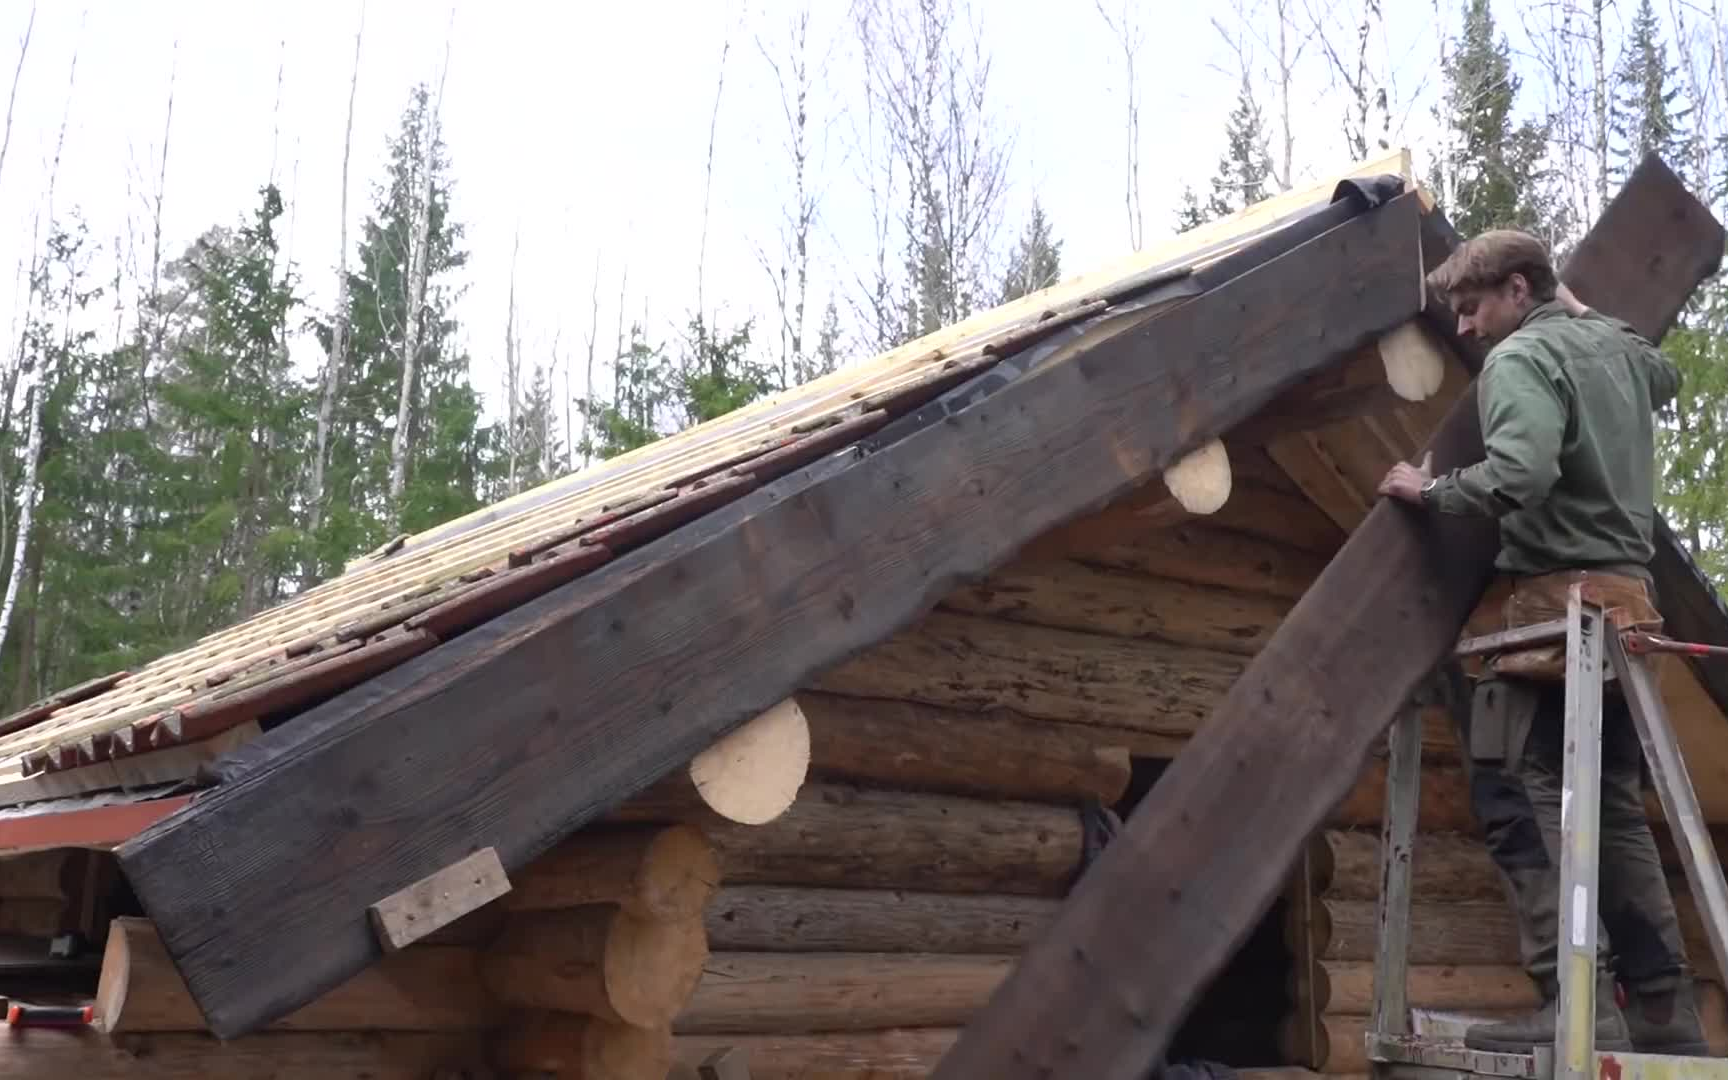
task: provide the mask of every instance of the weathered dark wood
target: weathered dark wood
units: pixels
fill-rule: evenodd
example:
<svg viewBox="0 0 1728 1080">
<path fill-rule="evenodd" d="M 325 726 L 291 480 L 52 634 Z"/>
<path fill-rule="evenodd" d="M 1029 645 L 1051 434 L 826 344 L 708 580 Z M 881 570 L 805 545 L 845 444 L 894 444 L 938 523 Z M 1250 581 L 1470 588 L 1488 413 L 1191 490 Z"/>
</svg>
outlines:
<svg viewBox="0 0 1728 1080">
<path fill-rule="evenodd" d="M 1059 905 L 1058 899 L 1022 896 L 947 894 L 903 891 L 752 886 L 722 888 L 704 914 L 710 947 L 719 951 L 813 951 L 1018 954 L 1052 920 Z"/>
<path fill-rule="evenodd" d="M 937 1080 L 1071 1076 L 1116 1080 L 1140 1076 L 1163 1050 L 1200 991 L 1235 951 L 1274 897 L 1286 870 L 1330 809 L 1342 800 L 1371 745 L 1454 641 L 1491 576 L 1498 537 L 1494 521 L 1439 517 L 1383 499 L 1363 522 L 1072 893 L 1062 912 L 936 1071 Z M 1573 287 L 1652 336 L 1659 338 L 1680 305 L 1723 255 L 1721 230 L 1686 229 L 1693 200 L 1671 175 L 1645 167 L 1618 195 L 1563 275 Z M 1483 449 L 1474 389 L 1460 398 L 1430 444 L 1436 469 L 1445 471 L 1481 460 Z M 1645 271 L 1626 281 L 1621 263 L 1641 265 Z M 1625 281 L 1611 296 L 1604 283 Z M 1424 251 L 1430 263 L 1445 252 Z"/>
<path fill-rule="evenodd" d="M 1412 864 L 1413 896 L 1416 901 L 1504 901 L 1505 896 L 1497 871 L 1481 839 L 1466 835 L 1424 833 L 1417 837 Z M 1326 893 L 1329 898 L 1373 902 L 1380 893 L 1380 847 L 1378 834 L 1365 830 L 1327 830 L 1322 841 L 1330 853 L 1332 872 Z"/>
<path fill-rule="evenodd" d="M 122 866 L 217 1033 L 234 1038 L 307 1001 L 379 955 L 364 921 L 365 905 L 446 864 L 484 836 L 510 871 L 791 692 L 814 674 L 907 625 L 960 582 L 990 571 L 1031 538 L 1133 490 L 1312 371 L 1414 314 L 1419 305 L 1416 200 L 1412 196 L 1348 219 L 1267 263 L 1253 246 L 1207 269 L 1216 285 L 1190 302 L 1053 336 L 1042 363 L 968 407 L 868 454 L 854 453 L 811 483 L 803 472 L 485 624 L 302 718 L 234 782 L 123 847 Z"/>
<path fill-rule="evenodd" d="M 1325 568 L 1325 557 L 1195 520 L 1189 523 L 1091 550 L 1074 550 L 1068 557 L 1083 563 L 1134 571 L 1172 579 L 1266 595 L 1293 601 L 1300 597 Z"/>
</svg>

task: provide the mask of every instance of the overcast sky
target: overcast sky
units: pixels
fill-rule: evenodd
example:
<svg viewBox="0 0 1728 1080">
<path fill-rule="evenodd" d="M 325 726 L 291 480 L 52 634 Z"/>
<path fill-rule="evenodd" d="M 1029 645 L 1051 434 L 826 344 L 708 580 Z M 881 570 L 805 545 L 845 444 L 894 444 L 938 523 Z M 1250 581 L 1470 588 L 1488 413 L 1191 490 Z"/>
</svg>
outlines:
<svg viewBox="0 0 1728 1080">
<path fill-rule="evenodd" d="M 757 42 L 781 48 L 795 0 L 677 0 L 659 3 L 458 1 L 452 14 L 447 0 L 366 0 L 349 206 L 351 242 L 383 171 L 383 151 L 416 80 L 436 80 L 452 25 L 443 121 L 455 172 L 454 208 L 471 254 L 459 311 L 481 389 L 495 396 L 513 238 L 519 234 L 518 304 L 529 357 L 548 355 L 555 334 L 568 352 L 589 333 L 589 296 L 599 259 L 602 357 L 610 350 L 621 270 L 628 264 L 631 317 L 647 309 L 652 335 L 667 338 L 694 304 L 708 131 L 724 41 L 731 41 L 720 108 L 705 282 L 708 304 L 734 318 L 765 311 L 768 296 L 754 245 L 771 245 L 787 182 L 778 94 Z M 147 271 L 151 195 L 160 166 L 170 77 L 174 81 L 163 216 L 165 258 L 213 224 L 231 224 L 250 211 L 272 167 L 291 204 L 292 252 L 312 304 L 326 306 L 334 291 L 342 136 L 359 0 L 43 1 L 37 7 L 0 186 L 0 265 L 10 280 L 29 253 L 32 221 L 45 211 L 50 168 L 63 115 L 68 117 L 52 210 L 60 217 L 79 210 L 102 248 L 97 276 L 112 277 L 116 235 Z M 1064 270 L 1074 274 L 1129 249 L 1123 204 L 1124 106 L 1121 53 L 1091 0 L 993 0 L 979 8 L 982 38 L 992 57 L 991 96 L 1000 134 L 1014 142 L 1007 228 L 1017 228 L 1032 197 L 1041 198 L 1064 245 Z M 1217 158 L 1235 89 L 1236 56 L 1210 18 L 1234 19 L 1230 3 L 1146 1 L 1147 40 L 1140 55 L 1142 186 L 1148 240 L 1166 233 L 1182 183 L 1203 183 Z M 821 189 L 811 333 L 829 289 L 845 285 L 871 248 L 852 144 L 863 85 L 844 0 L 815 0 L 812 42 L 823 77 L 812 105 Z M 1381 50 L 1395 72 L 1394 141 L 1425 152 L 1436 55 L 1432 0 L 1392 0 Z M 1309 44 L 1296 120 L 1298 166 L 1310 179 L 1346 160 L 1336 97 L 1319 46 Z M 0 0 L 0 93 L 9 84 L 32 3 Z M 20 297 L 7 287 L 3 325 L 12 325 Z"/>
</svg>

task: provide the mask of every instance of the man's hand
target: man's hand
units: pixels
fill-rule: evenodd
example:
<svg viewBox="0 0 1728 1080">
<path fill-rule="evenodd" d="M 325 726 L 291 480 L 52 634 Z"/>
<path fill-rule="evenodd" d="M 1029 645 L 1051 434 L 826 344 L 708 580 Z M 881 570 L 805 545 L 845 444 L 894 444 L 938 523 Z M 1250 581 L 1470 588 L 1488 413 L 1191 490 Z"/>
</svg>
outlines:
<svg viewBox="0 0 1728 1080">
<path fill-rule="evenodd" d="M 1390 470 L 1379 486 L 1379 494 L 1393 497 L 1418 505 L 1422 503 L 1422 488 L 1431 478 L 1432 452 L 1425 455 L 1420 468 L 1405 462 L 1399 462 Z"/>
<path fill-rule="evenodd" d="M 1577 317 L 1581 316 L 1588 312 L 1589 308 L 1580 301 L 1576 297 L 1564 283 L 1558 283 L 1556 290 L 1556 297 L 1570 316 Z"/>
</svg>

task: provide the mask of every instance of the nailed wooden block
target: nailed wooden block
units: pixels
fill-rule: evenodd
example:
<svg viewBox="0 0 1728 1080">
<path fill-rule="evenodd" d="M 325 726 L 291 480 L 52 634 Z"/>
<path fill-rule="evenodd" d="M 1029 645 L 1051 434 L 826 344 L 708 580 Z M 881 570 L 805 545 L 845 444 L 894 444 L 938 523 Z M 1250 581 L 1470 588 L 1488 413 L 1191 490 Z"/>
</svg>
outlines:
<svg viewBox="0 0 1728 1080">
<path fill-rule="evenodd" d="M 510 883 L 494 848 L 486 847 L 370 906 L 368 916 L 377 938 L 387 953 L 398 951 L 510 891 Z"/>
</svg>

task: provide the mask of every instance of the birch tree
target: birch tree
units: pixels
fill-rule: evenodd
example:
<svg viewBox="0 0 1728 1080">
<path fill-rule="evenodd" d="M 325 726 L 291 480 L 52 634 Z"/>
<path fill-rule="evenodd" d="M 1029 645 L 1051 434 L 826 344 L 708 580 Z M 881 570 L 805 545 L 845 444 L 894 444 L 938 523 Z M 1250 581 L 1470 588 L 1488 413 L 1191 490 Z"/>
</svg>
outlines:
<svg viewBox="0 0 1728 1080">
<path fill-rule="evenodd" d="M 28 19 L 19 47 L 19 54 L 9 95 L 3 131 L 0 135 L 0 174 L 3 174 L 4 165 L 10 144 L 17 93 L 28 52 L 33 30 L 36 7 L 36 3 L 32 2 Z"/>
<path fill-rule="evenodd" d="M 429 104 L 422 97 L 423 160 L 418 163 L 419 195 L 415 202 L 407 284 L 407 315 L 402 329 L 400 394 L 392 447 L 389 491 L 391 532 L 399 528 L 402 516 L 400 506 L 408 472 L 413 416 L 414 386 L 422 340 L 429 263 L 428 240 L 431 226 L 435 148 L 440 140 L 441 107 L 448 70 L 450 40 L 447 36 L 436 99 Z"/>
<path fill-rule="evenodd" d="M 1138 3 L 1134 0 L 1122 0 L 1119 10 L 1114 14 L 1105 6 L 1105 0 L 1094 0 L 1097 10 L 1121 49 L 1124 67 L 1126 112 L 1125 121 L 1125 206 L 1131 250 L 1140 251 L 1144 240 L 1144 218 L 1140 192 L 1139 167 L 1140 126 L 1139 119 L 1139 90 L 1137 72 L 1139 51 L 1144 39 L 1144 29 L 1139 20 Z"/>
<path fill-rule="evenodd" d="M 309 530 L 315 535 L 322 525 L 325 497 L 325 471 L 329 448 L 332 420 L 347 357 L 349 320 L 348 221 L 348 199 L 354 113 L 364 29 L 365 5 L 362 1 L 356 36 L 344 133 L 340 181 L 337 286 L 329 333 L 329 346 L 322 376 L 317 419 L 316 440 L 312 462 L 309 496 Z"/>
<path fill-rule="evenodd" d="M 810 8 L 806 3 L 788 21 L 784 53 L 777 57 L 776 52 L 758 36 L 757 49 L 774 76 L 783 124 L 781 143 L 789 169 L 791 190 L 778 224 L 779 251 L 771 257 L 758 248 L 758 258 L 773 288 L 778 317 L 780 386 L 784 387 L 805 378 L 805 335 L 811 237 L 816 221 L 818 203 L 811 176 L 812 85 L 809 38 Z"/>
</svg>

